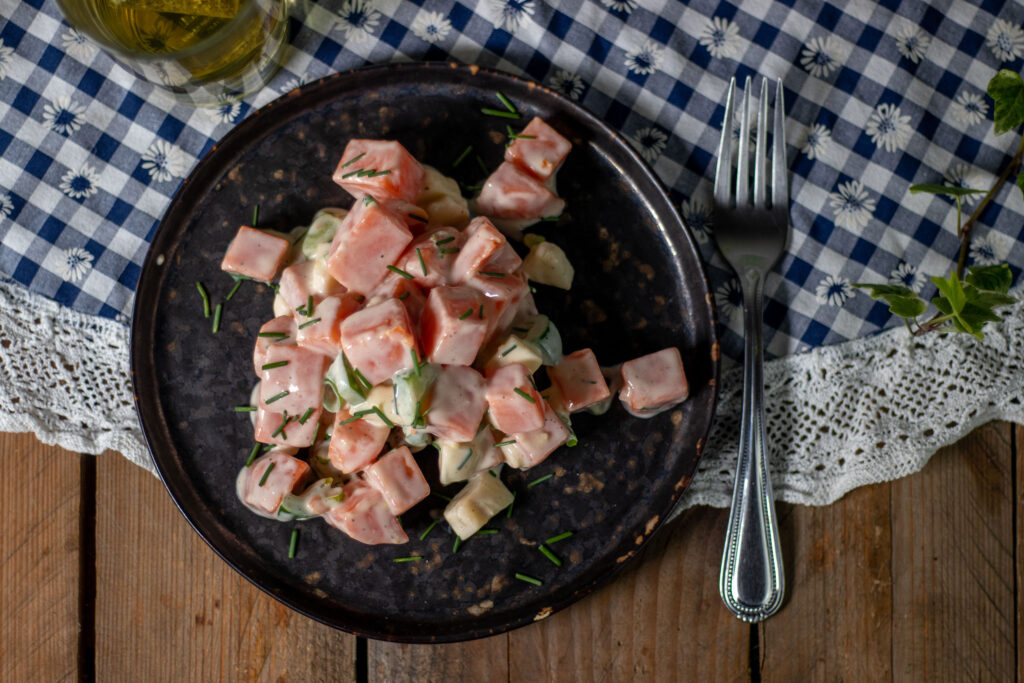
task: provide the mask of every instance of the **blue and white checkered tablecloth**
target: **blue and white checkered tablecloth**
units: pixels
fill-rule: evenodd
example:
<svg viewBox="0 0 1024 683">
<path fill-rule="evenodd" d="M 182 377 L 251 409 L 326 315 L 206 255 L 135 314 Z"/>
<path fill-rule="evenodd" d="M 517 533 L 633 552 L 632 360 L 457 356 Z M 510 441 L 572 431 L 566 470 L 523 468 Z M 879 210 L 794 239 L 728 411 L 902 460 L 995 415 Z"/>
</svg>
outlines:
<svg viewBox="0 0 1024 683">
<path fill-rule="evenodd" d="M 149 241 L 167 204 L 196 161 L 235 124 L 256 108 L 299 84 L 360 65 L 398 60 L 452 59 L 527 75 L 580 102 L 633 142 L 666 183 L 703 246 L 721 312 L 727 353 L 739 355 L 738 286 L 711 244 L 710 183 L 728 79 L 762 75 L 784 78 L 792 176 L 792 244 L 767 286 L 766 324 L 769 353 L 776 356 L 868 335 L 902 322 L 849 284 L 856 281 L 903 282 L 929 296 L 933 287 L 925 276 L 947 274 L 956 256 L 955 212 L 949 199 L 907 193 L 913 182 L 946 182 L 987 189 L 1016 144 L 1011 135 L 994 137 L 985 85 L 998 68 L 1022 69 L 1024 6 L 996 1 L 927 3 L 909 0 L 830 2 L 749 0 L 677 2 L 673 0 L 479 0 L 476 4 L 449 0 L 331 0 L 309 5 L 291 25 L 292 50 L 283 69 L 263 91 L 243 102 L 201 111 L 178 105 L 149 84 L 139 81 L 62 20 L 54 0 L 0 0 L 0 272 L 40 294 L 87 313 L 125 320 Z M 971 263 L 1010 261 L 1016 276 L 1024 262 L 1024 201 L 1012 186 L 984 213 L 971 248 Z"/>
</svg>

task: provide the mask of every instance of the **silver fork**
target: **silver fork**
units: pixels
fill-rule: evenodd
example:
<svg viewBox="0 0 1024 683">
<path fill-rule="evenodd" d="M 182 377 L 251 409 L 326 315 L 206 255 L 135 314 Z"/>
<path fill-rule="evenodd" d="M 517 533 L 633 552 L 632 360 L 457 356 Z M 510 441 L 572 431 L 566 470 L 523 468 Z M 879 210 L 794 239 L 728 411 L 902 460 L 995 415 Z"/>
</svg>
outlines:
<svg viewBox="0 0 1024 683">
<path fill-rule="evenodd" d="M 778 530 L 765 445 L 763 390 L 763 336 L 762 331 L 763 291 L 766 274 L 784 252 L 789 232 L 789 207 L 782 81 L 777 82 L 774 110 L 770 203 L 767 197 L 766 143 L 768 115 L 767 79 L 762 80 L 757 116 L 752 191 L 749 183 L 751 78 L 745 79 L 734 191 L 732 177 L 732 131 L 735 79 L 730 82 L 718 155 L 714 192 L 715 214 L 714 236 L 722 254 L 735 271 L 742 289 L 745 345 L 741 426 L 736 477 L 720 574 L 720 593 L 728 609 L 741 620 L 752 622 L 762 621 L 779 610 L 784 594 L 784 580 Z"/>
</svg>

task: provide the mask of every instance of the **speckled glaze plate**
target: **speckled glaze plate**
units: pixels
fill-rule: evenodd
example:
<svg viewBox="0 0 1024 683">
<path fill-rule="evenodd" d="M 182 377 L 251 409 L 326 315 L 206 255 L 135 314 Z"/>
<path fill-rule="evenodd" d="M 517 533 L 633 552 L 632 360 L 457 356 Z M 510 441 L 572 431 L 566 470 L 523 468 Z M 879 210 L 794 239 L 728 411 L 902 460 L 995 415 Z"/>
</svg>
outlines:
<svg viewBox="0 0 1024 683">
<path fill-rule="evenodd" d="M 534 83 L 501 73 L 440 62 L 369 68 L 341 74 L 307 85 L 254 112 L 204 157 L 178 192 L 156 233 L 139 281 L 132 330 L 132 365 L 136 402 L 144 431 L 166 487 L 189 522 L 223 559 L 257 586 L 299 612 L 337 628 L 373 638 L 413 642 L 440 642 L 482 637 L 539 620 L 583 597 L 633 559 L 671 510 L 693 475 L 713 416 L 718 360 L 713 304 L 696 245 L 653 173 L 623 139 L 584 109 Z M 213 335 L 194 284 L 201 280 L 217 303 L 233 285 L 218 265 L 234 232 L 260 205 L 259 226 L 283 230 L 308 223 L 319 207 L 352 203 L 330 177 L 347 140 L 354 137 L 398 138 L 417 158 L 474 185 L 485 175 L 473 154 L 453 171 L 453 162 L 470 143 L 488 170 L 497 167 L 504 150 L 506 120 L 482 116 L 479 108 L 500 106 L 494 92 L 507 94 L 527 120 L 539 114 L 573 142 L 573 150 L 559 175 L 559 191 L 569 205 L 563 219 L 534 228 L 565 249 L 577 272 L 571 292 L 538 286 L 537 305 L 558 324 L 567 351 L 590 346 L 604 365 L 616 363 L 672 345 L 680 347 L 691 385 L 689 401 L 648 421 L 630 417 L 617 402 L 605 416 L 574 415 L 579 446 L 561 449 L 527 473 L 504 471 L 503 478 L 517 496 L 511 516 L 502 513 L 488 525 L 500 533 L 472 538 L 453 553 L 453 535 L 442 522 L 422 541 L 418 538 L 445 503 L 432 496 L 401 517 L 411 541 L 403 546 L 363 546 L 317 519 L 302 523 L 297 557 L 287 559 L 292 523 L 277 523 L 249 513 L 236 498 L 234 480 L 254 441 L 249 417 L 232 409 L 246 402 L 254 381 L 250 353 L 260 324 L 271 317 L 272 292 L 249 281 L 224 306 L 220 332 Z M 416 456 L 436 491 L 452 495 L 458 486 L 442 489 L 437 482 L 436 450 L 428 449 Z M 537 543 L 567 530 L 575 535 L 551 547 L 565 562 L 558 568 L 537 550 Z M 517 571 L 542 580 L 539 588 L 513 578 Z M 422 554 L 422 562 L 395 563 L 394 558 Z M 530 488 L 526 483 L 550 473 L 554 476 Z"/>
</svg>

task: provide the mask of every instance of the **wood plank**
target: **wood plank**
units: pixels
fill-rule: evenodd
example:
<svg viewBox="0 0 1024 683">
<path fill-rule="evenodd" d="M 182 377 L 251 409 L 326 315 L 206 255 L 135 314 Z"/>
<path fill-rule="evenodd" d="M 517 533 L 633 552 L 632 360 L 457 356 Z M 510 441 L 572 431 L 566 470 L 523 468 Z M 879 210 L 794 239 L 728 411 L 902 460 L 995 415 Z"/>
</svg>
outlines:
<svg viewBox="0 0 1024 683">
<path fill-rule="evenodd" d="M 80 456 L 58 448 L 43 445 L 31 434 L 0 434 L 0 517 L 4 524 L 0 552 L 0 681 L 58 681 L 78 679 L 79 569 Z"/>
<path fill-rule="evenodd" d="M 892 649 L 892 589 L 891 582 L 890 493 L 888 483 L 857 489 L 829 507 L 778 506 L 787 584 L 787 598 L 780 611 L 760 627 L 760 644 L 764 681 L 882 681 L 891 679 Z"/>
<path fill-rule="evenodd" d="M 990 423 L 935 455 L 923 471 L 892 483 L 893 653 L 894 680 L 1014 680 L 1016 669 L 1014 561 L 1014 484 L 1012 477 L 1011 428 L 1007 423 Z"/>
<path fill-rule="evenodd" d="M 681 518 L 654 538 L 644 556 L 610 584 L 560 613 L 509 634 L 510 681 L 527 683 L 573 681 L 732 681 L 748 679 L 749 626 L 735 619 L 723 606 L 718 589 L 718 575 L 728 511 L 697 507 L 684 513 Z"/>
<path fill-rule="evenodd" d="M 508 636 L 504 634 L 470 642 L 435 645 L 415 645 L 368 641 L 368 681 L 385 683 L 422 683 L 426 681 L 441 681 L 445 682 L 470 681 L 474 683 L 508 682 Z"/>
<path fill-rule="evenodd" d="M 102 455 L 97 469 L 97 545 L 96 671 L 98 680 L 170 680 L 347 681 L 355 678 L 355 638 L 321 625 L 294 612 L 256 589 L 215 555 L 186 522 L 157 478 L 113 454 Z"/>
</svg>

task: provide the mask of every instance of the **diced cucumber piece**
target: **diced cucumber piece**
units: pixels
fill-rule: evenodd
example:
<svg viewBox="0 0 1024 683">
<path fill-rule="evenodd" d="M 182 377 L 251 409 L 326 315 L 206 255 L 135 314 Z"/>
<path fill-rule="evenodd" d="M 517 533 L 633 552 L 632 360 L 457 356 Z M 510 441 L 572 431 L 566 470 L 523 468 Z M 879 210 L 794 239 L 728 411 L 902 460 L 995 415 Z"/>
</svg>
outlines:
<svg viewBox="0 0 1024 683">
<path fill-rule="evenodd" d="M 314 216 L 306 233 L 301 242 L 301 250 L 306 259 L 312 259 L 316 254 L 318 246 L 325 243 L 329 244 L 333 239 L 339 226 L 348 212 L 344 209 L 332 207 L 328 207 L 317 212 Z"/>
<path fill-rule="evenodd" d="M 437 378 L 439 371 L 439 366 L 421 361 L 418 373 L 415 369 L 399 372 L 393 378 L 393 404 L 394 412 L 398 419 L 396 423 L 405 426 L 416 426 L 417 418 L 422 416 L 422 402 L 430 387 Z"/>
<path fill-rule="evenodd" d="M 325 377 L 325 383 L 329 391 L 325 391 L 324 398 L 324 408 L 330 412 L 337 412 L 343 402 L 353 405 L 359 404 L 366 400 L 368 390 L 357 377 L 342 351 L 329 367 Z"/>
<path fill-rule="evenodd" d="M 526 322 L 529 330 L 525 335 L 525 340 L 535 345 L 540 354 L 544 365 L 554 366 L 560 362 L 563 354 L 563 347 L 561 338 L 557 328 L 554 324 L 546 315 L 538 314 L 529 318 Z M 514 323 L 512 327 L 517 327 L 518 323 Z"/>
</svg>

